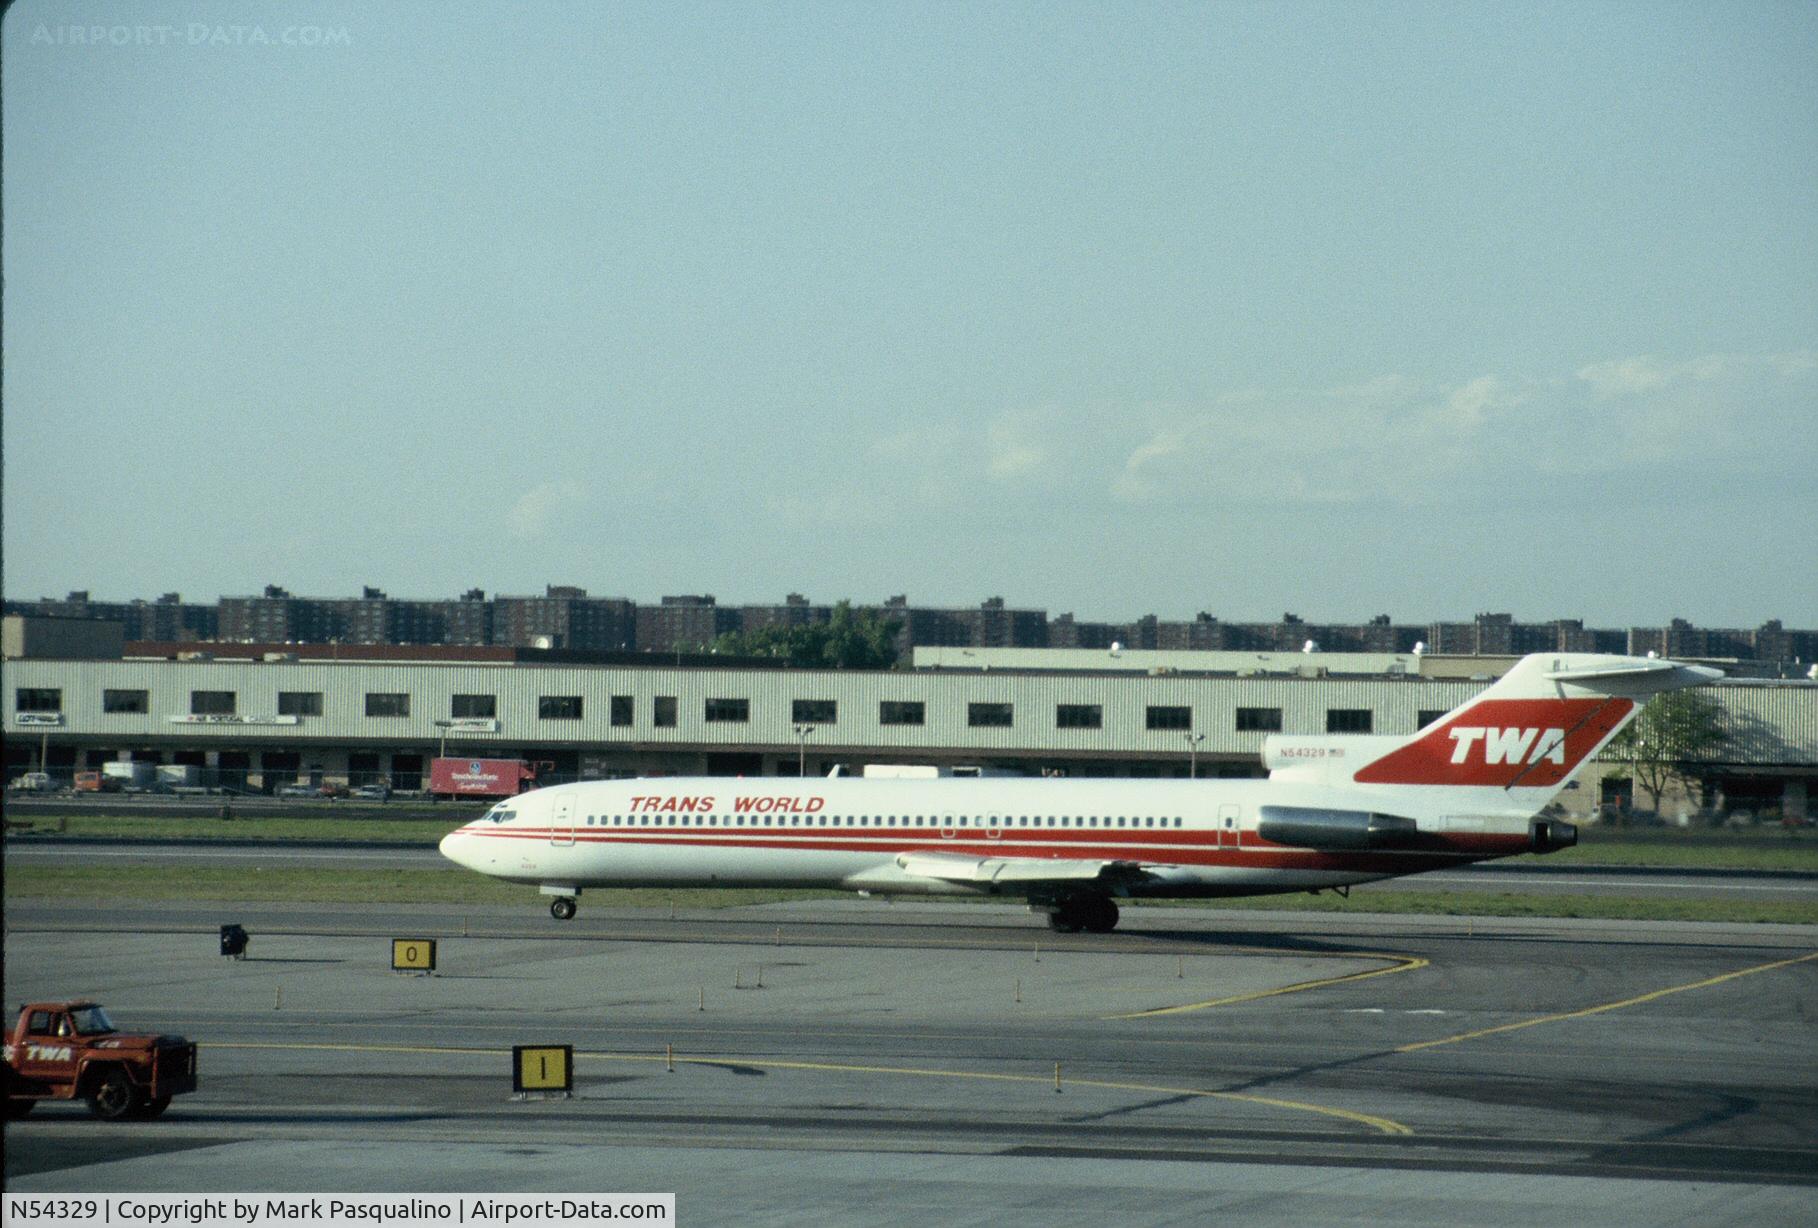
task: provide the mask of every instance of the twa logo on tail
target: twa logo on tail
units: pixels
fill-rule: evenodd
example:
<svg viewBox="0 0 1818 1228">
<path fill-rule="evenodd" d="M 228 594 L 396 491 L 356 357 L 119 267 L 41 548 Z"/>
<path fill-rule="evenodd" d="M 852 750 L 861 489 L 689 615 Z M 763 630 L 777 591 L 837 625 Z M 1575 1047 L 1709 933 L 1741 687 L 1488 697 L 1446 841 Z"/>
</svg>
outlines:
<svg viewBox="0 0 1818 1228">
<path fill-rule="evenodd" d="M 1502 728 L 1457 726 L 1447 731 L 1456 744 L 1450 760 L 1454 765 L 1471 762 L 1473 748 L 1481 741 L 1481 757 L 1487 764 L 1505 764 L 1538 763 L 1543 760 L 1564 765 L 1566 730 L 1562 728 Z"/>
<path fill-rule="evenodd" d="M 1555 788 L 1624 724 L 1636 706 L 1630 699 L 1614 697 L 1580 699 L 1485 699 L 1464 708 L 1434 727 L 1357 771 L 1352 779 L 1360 783 Z"/>
</svg>

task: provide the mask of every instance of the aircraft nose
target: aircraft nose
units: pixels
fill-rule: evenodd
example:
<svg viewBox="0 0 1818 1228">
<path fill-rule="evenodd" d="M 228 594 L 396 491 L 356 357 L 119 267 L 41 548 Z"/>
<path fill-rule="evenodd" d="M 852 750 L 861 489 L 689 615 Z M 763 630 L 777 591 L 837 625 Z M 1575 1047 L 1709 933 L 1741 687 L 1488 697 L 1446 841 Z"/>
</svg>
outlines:
<svg viewBox="0 0 1818 1228">
<path fill-rule="evenodd" d="M 465 850 L 466 841 L 461 830 L 457 829 L 444 836 L 438 846 L 440 854 L 450 860 L 464 867 L 468 865 L 467 859 L 462 855 Z"/>
</svg>

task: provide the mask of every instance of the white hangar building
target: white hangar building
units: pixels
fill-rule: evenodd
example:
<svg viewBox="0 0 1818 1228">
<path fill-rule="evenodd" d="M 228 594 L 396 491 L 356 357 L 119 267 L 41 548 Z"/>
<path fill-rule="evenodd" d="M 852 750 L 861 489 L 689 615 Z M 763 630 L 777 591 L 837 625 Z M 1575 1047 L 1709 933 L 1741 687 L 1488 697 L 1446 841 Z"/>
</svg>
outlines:
<svg viewBox="0 0 1818 1228">
<path fill-rule="evenodd" d="M 95 655 L 79 655 L 67 628 L 39 654 L 9 626 L 4 692 L 7 777 L 44 765 L 60 779 L 119 758 L 196 766 L 209 783 L 264 792 L 295 780 L 424 788 L 430 760 L 439 755 L 524 759 L 544 765 L 542 781 L 648 774 L 789 775 L 888 763 L 1101 776 L 1257 775 L 1266 735 L 1410 732 L 1484 688 L 1513 659 L 1372 654 L 1284 654 L 1014 649 L 918 649 L 911 669 L 860 671 L 796 669 L 714 658 L 496 648 L 191 644 L 98 644 Z M 1737 680 L 1712 686 L 1731 740 L 1706 777 L 1727 808 L 1803 814 L 1818 770 L 1818 682 Z M 1602 791 L 1585 786 L 1561 798 L 1570 812 L 1590 812 Z M 1610 767 L 1591 765 L 1587 786 Z"/>
</svg>

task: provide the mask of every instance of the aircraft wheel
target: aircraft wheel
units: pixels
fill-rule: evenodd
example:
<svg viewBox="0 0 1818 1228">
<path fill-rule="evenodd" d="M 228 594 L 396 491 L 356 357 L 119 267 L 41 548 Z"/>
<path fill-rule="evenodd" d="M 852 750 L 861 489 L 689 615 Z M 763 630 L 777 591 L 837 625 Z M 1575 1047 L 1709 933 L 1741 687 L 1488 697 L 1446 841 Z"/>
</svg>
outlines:
<svg viewBox="0 0 1818 1228">
<path fill-rule="evenodd" d="M 558 897 L 550 904 L 550 911 L 553 918 L 563 921 L 571 920 L 575 916 L 577 909 L 575 900 L 565 897 Z"/>
<path fill-rule="evenodd" d="M 1082 928 L 1093 933 L 1110 933 L 1119 921 L 1119 910 L 1114 901 L 1105 897 L 1096 897 L 1090 900 L 1086 910 Z"/>
<path fill-rule="evenodd" d="M 1074 898 L 1063 898 L 1055 903 L 1048 916 L 1049 927 L 1059 933 L 1075 933 L 1085 927 L 1085 917 L 1079 900 Z"/>
</svg>

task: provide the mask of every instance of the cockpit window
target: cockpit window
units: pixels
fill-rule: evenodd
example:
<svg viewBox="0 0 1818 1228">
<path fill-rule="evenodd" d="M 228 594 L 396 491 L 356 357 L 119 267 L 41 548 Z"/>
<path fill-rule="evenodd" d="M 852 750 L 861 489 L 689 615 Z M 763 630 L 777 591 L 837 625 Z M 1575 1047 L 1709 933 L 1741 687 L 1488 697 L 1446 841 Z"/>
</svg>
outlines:
<svg viewBox="0 0 1818 1228">
<path fill-rule="evenodd" d="M 116 1030 L 102 1008 L 98 1006 L 90 1006 L 74 1009 L 71 1013 L 77 1035 L 85 1036 L 110 1033 Z"/>
<path fill-rule="evenodd" d="M 509 821 L 516 817 L 516 812 L 512 810 L 502 808 L 498 808 L 493 811 L 487 816 L 490 821 L 497 823 Z"/>
</svg>

